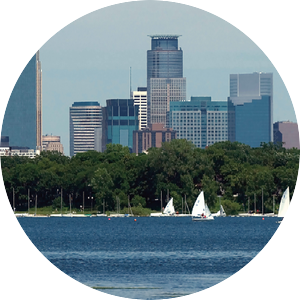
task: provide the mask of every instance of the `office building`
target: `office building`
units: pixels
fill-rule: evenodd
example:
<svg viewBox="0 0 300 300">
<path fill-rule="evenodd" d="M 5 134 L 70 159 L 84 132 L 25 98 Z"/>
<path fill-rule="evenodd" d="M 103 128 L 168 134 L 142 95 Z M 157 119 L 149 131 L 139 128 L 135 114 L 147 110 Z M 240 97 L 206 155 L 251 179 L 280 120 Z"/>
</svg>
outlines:
<svg viewBox="0 0 300 300">
<path fill-rule="evenodd" d="M 9 137 L 7 136 L 1 136 L 1 142 L 0 147 L 7 147 L 5 148 L 9 147 Z"/>
<path fill-rule="evenodd" d="M 63 145 L 62 145 L 60 140 L 60 136 L 44 135 L 42 137 L 42 150 L 45 151 L 55 151 L 59 152 L 63 154 Z"/>
<path fill-rule="evenodd" d="M 6 148 L 0 147 L 0 156 L 10 156 L 8 157 L 15 156 L 21 156 L 25 157 L 34 158 L 38 155 L 40 155 L 40 150 L 30 149 L 26 148 L 26 147 L 19 149 Z"/>
<path fill-rule="evenodd" d="M 155 123 L 157 124 L 153 124 L 146 128 L 142 130 L 136 131 L 133 132 L 133 151 L 134 153 L 138 153 L 147 152 L 149 148 L 154 147 L 159 148 L 161 147 L 163 142 L 167 142 L 176 139 L 176 132 L 170 128 L 166 128 L 163 124 Z"/>
<path fill-rule="evenodd" d="M 37 149 L 41 150 L 42 144 L 42 113 L 41 109 L 42 93 L 42 78 L 41 63 L 39 59 L 39 50 L 31 59 L 26 66 L 20 76 L 11 94 L 5 113 L 3 122 L 1 136 L 9 136 L 10 145 L 22 147 L 27 147 L 31 149 Z"/>
<path fill-rule="evenodd" d="M 141 130 L 147 127 L 147 88 L 145 87 L 138 87 L 137 91 L 133 91 L 132 94 L 132 98 L 134 101 L 134 105 L 138 105 L 139 107 L 139 130 Z"/>
<path fill-rule="evenodd" d="M 138 117 L 139 113 L 139 106 L 134 104 L 134 99 L 110 99 L 106 101 L 107 106 L 103 108 L 103 115 L 102 138 L 102 152 L 106 149 L 106 144 L 120 144 L 128 147 L 132 153 L 133 145 L 133 131 L 138 130 L 139 126 L 139 121 Z"/>
<path fill-rule="evenodd" d="M 210 97 L 191 97 L 191 101 L 174 102 L 170 103 L 169 122 L 169 126 L 177 132 L 177 138 L 192 141 L 195 146 L 200 148 L 204 148 L 215 143 L 228 140 L 234 129 L 228 124 L 228 116 L 230 113 L 230 103 L 227 101 L 212 101 Z"/>
<path fill-rule="evenodd" d="M 267 73 L 255 72 L 257 73 L 245 74 L 230 74 L 230 100 L 234 107 L 235 118 L 231 121 L 235 124 L 235 132 L 233 140 L 249 145 L 252 147 L 259 147 L 262 142 L 269 142 L 273 141 L 272 119 L 273 117 L 273 73 Z"/>
<path fill-rule="evenodd" d="M 94 144 L 95 140 L 95 128 L 101 128 L 102 124 L 102 109 L 99 103 L 95 101 L 84 101 L 82 102 L 74 102 L 70 108 L 70 156 L 74 156 L 75 154 L 85 152 L 89 150 L 94 150 L 95 146 Z"/>
<path fill-rule="evenodd" d="M 181 101 L 186 100 L 186 78 L 183 77 L 183 51 L 178 46 L 178 39 L 180 35 L 150 35 L 151 39 L 151 50 L 147 50 L 147 122 L 148 128 L 151 124 L 160 123 L 166 125 L 166 115 L 170 108 L 170 102 L 175 101 Z"/>
<path fill-rule="evenodd" d="M 298 127 L 297 123 L 286 121 L 282 122 L 275 122 L 273 126 L 274 136 L 274 143 L 278 142 L 283 143 L 283 147 L 287 149 L 296 148 L 300 149 L 299 142 L 299 134 Z"/>
</svg>

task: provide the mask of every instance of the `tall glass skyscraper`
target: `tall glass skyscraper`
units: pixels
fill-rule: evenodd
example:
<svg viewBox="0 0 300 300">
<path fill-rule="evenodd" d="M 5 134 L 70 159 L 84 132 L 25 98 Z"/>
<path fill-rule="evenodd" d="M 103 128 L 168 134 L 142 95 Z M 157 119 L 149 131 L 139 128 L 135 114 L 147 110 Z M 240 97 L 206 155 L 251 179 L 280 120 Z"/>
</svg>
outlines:
<svg viewBox="0 0 300 300">
<path fill-rule="evenodd" d="M 99 103 L 95 101 L 86 101 L 82 102 L 74 102 L 70 108 L 70 156 L 74 156 L 75 154 L 85 152 L 89 150 L 95 150 L 95 130 L 97 131 L 102 125 L 102 111 L 101 107 Z"/>
<path fill-rule="evenodd" d="M 151 50 L 147 50 L 147 123 L 149 127 L 151 124 L 160 123 L 167 125 L 166 115 L 170 108 L 170 102 L 175 101 L 182 101 L 186 99 L 186 78 L 183 77 L 183 51 L 178 48 L 178 37 L 181 35 L 150 35 L 151 39 Z"/>
<path fill-rule="evenodd" d="M 269 142 L 273 141 L 273 91 L 273 74 L 269 73 L 255 72 L 257 73 L 245 74 L 230 74 L 230 100 L 234 107 L 234 117 L 232 121 L 235 125 L 235 135 L 232 141 L 237 141 L 251 146 L 252 147 L 259 147 L 261 142 Z"/>
<path fill-rule="evenodd" d="M 107 106 L 103 108 L 103 127 L 102 136 L 103 140 L 102 145 L 104 151 L 107 144 L 120 144 L 123 146 L 128 146 L 132 152 L 133 146 L 133 131 L 138 130 L 139 128 L 139 105 L 134 105 L 134 99 L 109 99 L 111 100 L 106 100 Z"/>
<path fill-rule="evenodd" d="M 21 74 L 13 90 L 8 103 L 4 117 L 2 128 L 1 136 L 8 136 L 10 146 L 25 147 L 36 150 L 42 150 L 42 110 L 41 106 L 42 96 L 42 78 L 41 63 L 39 59 L 39 51 L 30 60 Z"/>
</svg>

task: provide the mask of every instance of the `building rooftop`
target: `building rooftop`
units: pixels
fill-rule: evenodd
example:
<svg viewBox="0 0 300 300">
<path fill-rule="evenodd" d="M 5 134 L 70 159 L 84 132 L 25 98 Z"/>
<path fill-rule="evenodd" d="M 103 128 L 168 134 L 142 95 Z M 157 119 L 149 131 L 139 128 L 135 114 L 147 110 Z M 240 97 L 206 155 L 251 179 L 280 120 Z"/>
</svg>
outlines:
<svg viewBox="0 0 300 300">
<path fill-rule="evenodd" d="M 157 34 L 155 35 L 147 35 L 153 39 L 177 39 L 181 36 L 183 35 L 169 34 Z"/>
<path fill-rule="evenodd" d="M 83 101 L 81 102 L 74 102 L 74 104 L 72 104 L 72 107 L 83 106 L 100 106 L 100 104 L 96 101 Z"/>
</svg>

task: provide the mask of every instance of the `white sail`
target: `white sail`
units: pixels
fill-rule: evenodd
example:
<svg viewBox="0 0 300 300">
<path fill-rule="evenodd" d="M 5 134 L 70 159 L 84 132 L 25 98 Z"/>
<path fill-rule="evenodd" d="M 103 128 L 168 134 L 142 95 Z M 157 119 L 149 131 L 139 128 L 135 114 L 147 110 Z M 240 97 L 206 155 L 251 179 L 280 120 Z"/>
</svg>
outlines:
<svg viewBox="0 0 300 300">
<path fill-rule="evenodd" d="M 205 205 L 205 214 L 206 216 L 210 216 L 211 214 L 211 213 L 206 203 Z"/>
<path fill-rule="evenodd" d="M 164 214 L 171 215 L 175 214 L 175 209 L 173 203 L 173 198 L 171 198 L 167 204 L 167 205 L 164 210 L 163 213 Z"/>
<path fill-rule="evenodd" d="M 208 207 L 205 202 L 204 196 L 204 192 L 202 191 L 197 198 L 194 204 L 192 212 L 192 220 L 197 221 L 213 220 L 214 219 Z"/>
<path fill-rule="evenodd" d="M 226 216 L 226 214 L 222 205 L 220 207 L 220 216 Z"/>
<path fill-rule="evenodd" d="M 194 204 L 192 211 L 192 216 L 195 216 L 202 215 L 202 213 L 205 214 L 205 203 L 203 190 L 198 196 Z"/>
<path fill-rule="evenodd" d="M 217 213 L 213 213 L 212 216 L 215 217 L 225 217 L 226 215 L 226 214 L 222 205 L 220 205 L 220 209 Z"/>
<path fill-rule="evenodd" d="M 286 212 L 288 209 L 290 203 L 289 186 L 285 191 L 283 195 L 282 196 L 280 204 L 278 213 L 278 217 L 284 217 L 286 213 Z"/>
</svg>

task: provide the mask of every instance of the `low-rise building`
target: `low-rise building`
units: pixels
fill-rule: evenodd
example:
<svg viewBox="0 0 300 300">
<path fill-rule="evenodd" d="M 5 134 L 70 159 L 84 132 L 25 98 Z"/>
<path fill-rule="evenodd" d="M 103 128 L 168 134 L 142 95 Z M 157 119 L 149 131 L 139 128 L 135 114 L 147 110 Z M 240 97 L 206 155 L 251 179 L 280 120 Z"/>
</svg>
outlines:
<svg viewBox="0 0 300 300">
<path fill-rule="evenodd" d="M 297 123 L 295 123 L 288 121 L 285 121 L 281 122 L 277 122 L 273 124 L 274 143 L 278 142 L 282 142 L 284 147 L 287 149 L 296 148 L 300 149 L 299 140 L 299 134 L 298 127 Z"/>
<path fill-rule="evenodd" d="M 44 135 L 42 138 L 42 150 L 45 151 L 57 151 L 63 154 L 63 146 L 60 141 L 60 136 Z"/>
<path fill-rule="evenodd" d="M 167 128 L 163 126 L 165 125 L 161 123 L 157 123 L 151 125 L 143 130 L 134 131 L 133 134 L 133 152 L 135 153 L 139 153 L 146 152 L 149 148 L 154 147 L 160 148 L 161 147 L 163 142 L 172 141 L 170 140 L 176 139 L 176 132 L 171 128 Z"/>
</svg>

